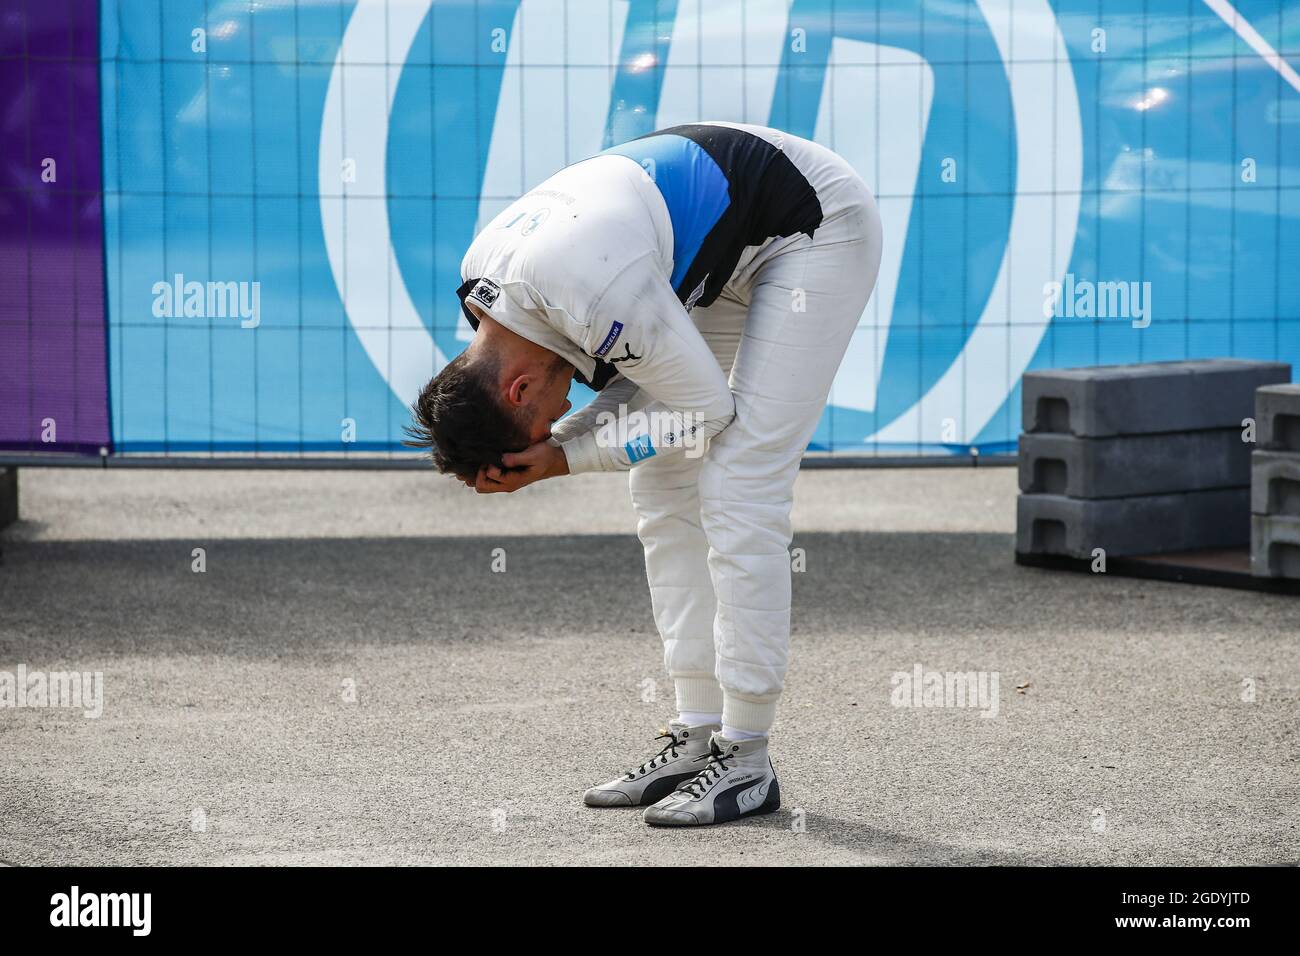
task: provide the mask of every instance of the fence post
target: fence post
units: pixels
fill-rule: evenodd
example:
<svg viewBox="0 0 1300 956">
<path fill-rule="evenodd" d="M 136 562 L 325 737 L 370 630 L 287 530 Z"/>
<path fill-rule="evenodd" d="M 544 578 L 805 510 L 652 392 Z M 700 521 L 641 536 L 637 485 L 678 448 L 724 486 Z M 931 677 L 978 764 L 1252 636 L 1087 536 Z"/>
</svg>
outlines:
<svg viewBox="0 0 1300 956">
<path fill-rule="evenodd" d="M 18 520 L 19 514 L 18 487 L 18 468 L 6 467 L 0 469 L 0 530 Z"/>
</svg>

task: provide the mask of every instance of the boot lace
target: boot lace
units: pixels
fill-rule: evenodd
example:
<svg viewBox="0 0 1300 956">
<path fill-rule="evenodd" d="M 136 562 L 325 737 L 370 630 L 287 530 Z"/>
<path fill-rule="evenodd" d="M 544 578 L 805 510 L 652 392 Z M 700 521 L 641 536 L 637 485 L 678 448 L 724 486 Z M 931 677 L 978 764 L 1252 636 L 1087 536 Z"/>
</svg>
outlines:
<svg viewBox="0 0 1300 956">
<path fill-rule="evenodd" d="M 667 764 L 670 758 L 675 758 L 679 756 L 677 748 L 684 745 L 682 740 L 670 730 L 665 730 L 654 738 L 656 740 L 665 739 L 669 741 L 657 754 L 638 768 L 628 771 L 626 775 L 627 780 L 635 780 L 638 774 L 643 775 L 650 769 Z"/>
<path fill-rule="evenodd" d="M 735 758 L 719 748 L 715 742 L 710 740 L 710 754 L 707 765 L 695 777 L 678 787 L 678 792 L 687 794 L 692 798 L 699 798 L 730 769 L 725 761 Z"/>
</svg>

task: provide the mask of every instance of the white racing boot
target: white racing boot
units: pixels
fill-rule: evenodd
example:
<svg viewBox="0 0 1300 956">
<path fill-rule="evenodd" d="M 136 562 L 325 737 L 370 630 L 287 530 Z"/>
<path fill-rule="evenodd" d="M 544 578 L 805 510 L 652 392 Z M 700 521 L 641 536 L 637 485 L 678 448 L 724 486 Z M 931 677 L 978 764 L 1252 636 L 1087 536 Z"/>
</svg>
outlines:
<svg viewBox="0 0 1300 956">
<path fill-rule="evenodd" d="M 709 743 L 711 733 L 720 729 L 717 725 L 687 726 L 679 721 L 675 721 L 655 739 L 667 739 L 668 743 L 646 763 L 605 784 L 588 789 L 583 796 L 584 803 L 590 807 L 640 806 L 652 804 L 670 794 L 677 786 L 693 778 L 699 773 L 710 754 Z"/>
<path fill-rule="evenodd" d="M 646 823 L 656 826 L 696 826 L 727 822 L 743 817 L 774 812 L 780 807 L 780 789 L 768 753 L 768 737 L 735 741 L 724 738 L 716 731 L 710 741 L 710 757 L 698 775 L 644 811 L 643 818 Z"/>
</svg>

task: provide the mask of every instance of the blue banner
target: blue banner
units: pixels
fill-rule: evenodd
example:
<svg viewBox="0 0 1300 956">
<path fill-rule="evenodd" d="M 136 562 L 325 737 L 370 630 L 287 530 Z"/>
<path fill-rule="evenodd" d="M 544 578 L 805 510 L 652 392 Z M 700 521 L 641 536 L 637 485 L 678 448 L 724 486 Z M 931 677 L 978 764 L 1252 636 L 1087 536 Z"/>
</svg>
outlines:
<svg viewBox="0 0 1300 956">
<path fill-rule="evenodd" d="M 1019 430 L 1019 379 L 1025 369 L 1217 356 L 1300 360 L 1300 150 L 1300 2 L 1263 0 L 1173 2 L 861 0 L 603 0 L 279 2 L 104 0 L 100 13 L 110 411 L 115 449 L 126 452 L 384 452 L 398 450 L 411 398 L 470 336 L 455 297 L 460 259 L 480 224 L 561 166 L 657 128 L 700 119 L 766 123 L 831 146 L 854 165 L 878 197 L 886 238 L 879 283 L 844 362 L 812 448 L 856 455 L 1009 451 Z"/>
</svg>

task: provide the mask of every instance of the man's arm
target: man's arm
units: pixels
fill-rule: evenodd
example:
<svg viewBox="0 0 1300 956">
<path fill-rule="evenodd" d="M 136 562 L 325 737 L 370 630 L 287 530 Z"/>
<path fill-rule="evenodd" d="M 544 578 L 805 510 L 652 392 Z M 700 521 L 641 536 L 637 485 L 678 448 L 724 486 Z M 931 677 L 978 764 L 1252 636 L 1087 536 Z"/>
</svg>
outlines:
<svg viewBox="0 0 1300 956">
<path fill-rule="evenodd" d="M 613 394 L 589 416 L 594 426 L 575 435 L 565 428 L 561 444 L 571 473 L 630 469 L 638 462 L 654 456 L 689 453 L 732 422 L 736 408 L 725 374 L 663 275 L 647 256 L 632 264 L 615 279 L 592 307 L 588 349 L 603 348 L 602 358 L 614 363 L 633 389 Z M 653 401 L 632 413 L 618 409 L 620 396 L 625 406 L 635 390 L 644 391 Z M 607 412 L 605 425 L 595 424 L 601 412 Z"/>
<path fill-rule="evenodd" d="M 552 428 L 551 443 L 558 446 L 579 435 L 593 430 L 601 416 L 605 414 L 617 414 L 620 405 L 632 406 L 640 389 L 635 383 L 620 374 L 609 382 L 588 405 L 561 420 Z"/>
</svg>

